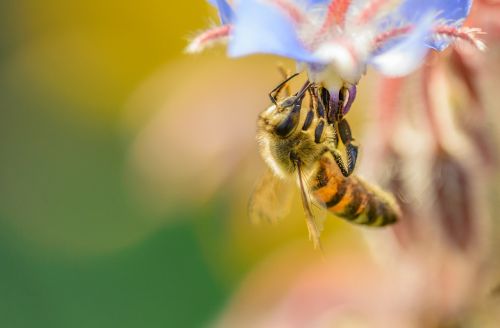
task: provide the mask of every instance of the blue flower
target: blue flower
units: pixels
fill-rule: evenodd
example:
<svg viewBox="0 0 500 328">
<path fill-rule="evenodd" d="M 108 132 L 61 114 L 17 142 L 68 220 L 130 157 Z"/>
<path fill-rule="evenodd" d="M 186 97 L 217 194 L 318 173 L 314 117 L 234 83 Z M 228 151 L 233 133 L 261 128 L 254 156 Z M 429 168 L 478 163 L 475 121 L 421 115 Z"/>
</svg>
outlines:
<svg viewBox="0 0 500 328">
<path fill-rule="evenodd" d="M 257 53 L 273 54 L 294 59 L 306 68 L 311 80 L 325 84 L 330 90 L 355 85 L 366 70 L 367 65 L 371 65 L 383 74 L 389 76 L 404 76 L 419 67 L 430 49 L 441 51 L 456 39 L 463 39 L 472 43 L 479 48 L 485 47 L 475 36 L 481 30 L 461 27 L 463 22 L 469 13 L 472 0 L 330 0 L 236 0 L 232 6 L 225 0 L 209 0 L 218 9 L 221 25 L 202 33 L 194 39 L 187 50 L 193 52 L 200 51 L 215 41 L 228 40 L 228 52 L 230 56 L 241 56 Z"/>
</svg>

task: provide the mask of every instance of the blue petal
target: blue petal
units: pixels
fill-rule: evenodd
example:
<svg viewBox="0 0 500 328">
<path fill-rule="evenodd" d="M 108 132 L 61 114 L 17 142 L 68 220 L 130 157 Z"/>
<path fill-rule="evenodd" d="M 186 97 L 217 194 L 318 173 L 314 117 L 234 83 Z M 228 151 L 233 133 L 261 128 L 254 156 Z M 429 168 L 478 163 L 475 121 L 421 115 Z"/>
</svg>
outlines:
<svg viewBox="0 0 500 328">
<path fill-rule="evenodd" d="M 232 22 L 234 15 L 233 9 L 231 7 L 226 0 L 208 0 L 209 4 L 210 3 L 218 9 L 220 19 L 222 24 L 227 24 Z"/>
<path fill-rule="evenodd" d="M 427 40 L 433 26 L 435 16 L 430 14 L 420 20 L 420 24 L 408 35 L 399 42 L 394 43 L 377 54 L 372 57 L 369 61 L 375 68 L 385 75 L 394 77 L 407 75 L 417 68 L 422 64 L 429 49 L 426 45 L 425 41 Z"/>
<path fill-rule="evenodd" d="M 265 53 L 274 54 L 305 62 L 314 62 L 314 58 L 311 53 L 307 50 L 298 38 L 292 21 L 275 7 L 264 3 L 258 0 L 240 0 L 237 5 L 236 15 L 234 21 L 232 36 L 229 46 L 229 55 L 237 57 L 255 53 Z"/>
<path fill-rule="evenodd" d="M 424 16 L 431 12 L 438 13 L 437 18 L 449 21 L 455 21 L 463 19 L 467 17 L 469 13 L 472 4 L 472 0 L 405 0 L 401 5 L 398 11 L 407 19 L 414 22 L 418 22 Z"/>
<path fill-rule="evenodd" d="M 417 24 L 423 17 L 430 13 L 434 13 L 437 20 L 442 20 L 443 22 L 448 24 L 463 21 L 468 16 L 472 4 L 472 0 L 405 0 L 401 5 L 398 11 L 403 17 L 406 20 Z M 450 42 L 444 41 L 437 41 L 429 40 L 425 43 L 430 47 L 440 51 L 446 48 Z"/>
<path fill-rule="evenodd" d="M 328 5 L 332 1 L 330 0 L 301 0 L 304 2 L 308 5 L 322 5 L 320 4 Z"/>
</svg>

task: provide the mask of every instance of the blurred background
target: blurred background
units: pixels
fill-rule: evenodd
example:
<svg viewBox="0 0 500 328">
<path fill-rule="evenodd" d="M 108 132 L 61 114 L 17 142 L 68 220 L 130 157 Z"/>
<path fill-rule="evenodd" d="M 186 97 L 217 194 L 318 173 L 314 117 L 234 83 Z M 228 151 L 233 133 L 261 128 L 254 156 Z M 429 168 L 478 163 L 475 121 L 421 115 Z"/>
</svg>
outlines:
<svg viewBox="0 0 500 328">
<path fill-rule="evenodd" d="M 264 171 L 254 139 L 256 114 L 268 104 L 267 93 L 282 79 L 275 68 L 279 59 L 266 55 L 234 60 L 226 58 L 222 47 L 197 56 L 184 55 L 183 51 L 190 37 L 217 20 L 216 11 L 203 1 L 66 1 L 2 0 L 0 4 L 0 327 L 197 327 L 215 324 L 227 308 L 234 308 L 234 295 L 253 279 L 258 287 L 244 299 L 255 307 L 265 307 L 302 269 L 316 266 L 327 258 L 340 258 L 329 263 L 365 262 L 368 251 L 358 229 L 336 219 L 328 220 L 323 233 L 326 255 L 314 251 L 308 239 L 300 202 L 295 202 L 292 215 L 280 224 L 254 226 L 247 221 L 246 205 L 254 183 Z M 374 98 L 374 79 L 369 75 L 360 86 L 357 100 L 350 119 L 361 140 L 372 115 L 365 108 Z M 494 204 L 498 198 L 495 192 L 489 199 Z M 284 61 L 284 65 L 293 69 L 294 64 Z"/>
</svg>

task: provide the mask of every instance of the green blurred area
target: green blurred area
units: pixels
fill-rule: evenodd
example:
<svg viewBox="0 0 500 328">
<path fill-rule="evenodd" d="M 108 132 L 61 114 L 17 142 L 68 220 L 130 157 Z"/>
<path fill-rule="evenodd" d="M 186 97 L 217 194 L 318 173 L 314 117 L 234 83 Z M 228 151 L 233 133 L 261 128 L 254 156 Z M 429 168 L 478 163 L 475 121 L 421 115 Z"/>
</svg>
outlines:
<svg viewBox="0 0 500 328">
<path fill-rule="evenodd" d="M 167 214 L 176 218 L 174 223 L 166 224 L 172 219 L 145 211 L 133 198 L 127 183 L 126 161 L 129 142 L 119 128 L 125 101 L 141 82 L 161 66 L 184 55 L 182 51 L 190 34 L 206 25 L 208 13 L 214 14 L 204 1 L 182 2 L 160 1 L 7 1 L 0 3 L 0 327 L 194 327 L 206 324 L 215 318 L 228 296 L 229 286 L 216 277 L 207 262 L 197 236 L 198 221 L 212 222 L 221 215 L 220 211 L 195 209 Z"/>
<path fill-rule="evenodd" d="M 3 237 L 0 246 L 0 259 L 2 266 L 0 273 L 0 314 L 3 327 L 187 327 L 200 326 L 213 318 L 226 294 L 208 271 L 198 248 L 191 224 L 183 223 L 161 230 L 140 244 L 112 254 L 87 258 L 61 258 L 46 252 L 41 254 L 13 247 L 15 240 Z"/>
</svg>

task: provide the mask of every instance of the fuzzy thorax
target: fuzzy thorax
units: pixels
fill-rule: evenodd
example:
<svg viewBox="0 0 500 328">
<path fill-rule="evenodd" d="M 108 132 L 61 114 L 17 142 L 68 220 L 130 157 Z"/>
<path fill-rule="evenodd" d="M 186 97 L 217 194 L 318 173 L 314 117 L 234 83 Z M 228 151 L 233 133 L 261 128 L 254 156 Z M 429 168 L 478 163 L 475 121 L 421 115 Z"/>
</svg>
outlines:
<svg viewBox="0 0 500 328">
<path fill-rule="evenodd" d="M 258 122 L 257 137 L 260 154 L 267 164 L 276 175 L 282 178 L 286 178 L 294 174 L 296 170 L 296 160 L 300 159 L 302 167 L 306 174 L 311 171 L 323 152 L 324 145 L 315 142 L 314 132 L 314 128 L 317 124 L 317 119 L 314 120 L 310 128 L 305 130 L 301 129 L 306 117 L 306 111 L 302 110 L 300 114 L 300 118 L 290 134 L 286 136 L 280 136 L 276 134 L 276 127 L 287 117 L 290 112 L 290 108 L 284 108 L 279 105 L 273 105 L 259 115 Z"/>
</svg>

